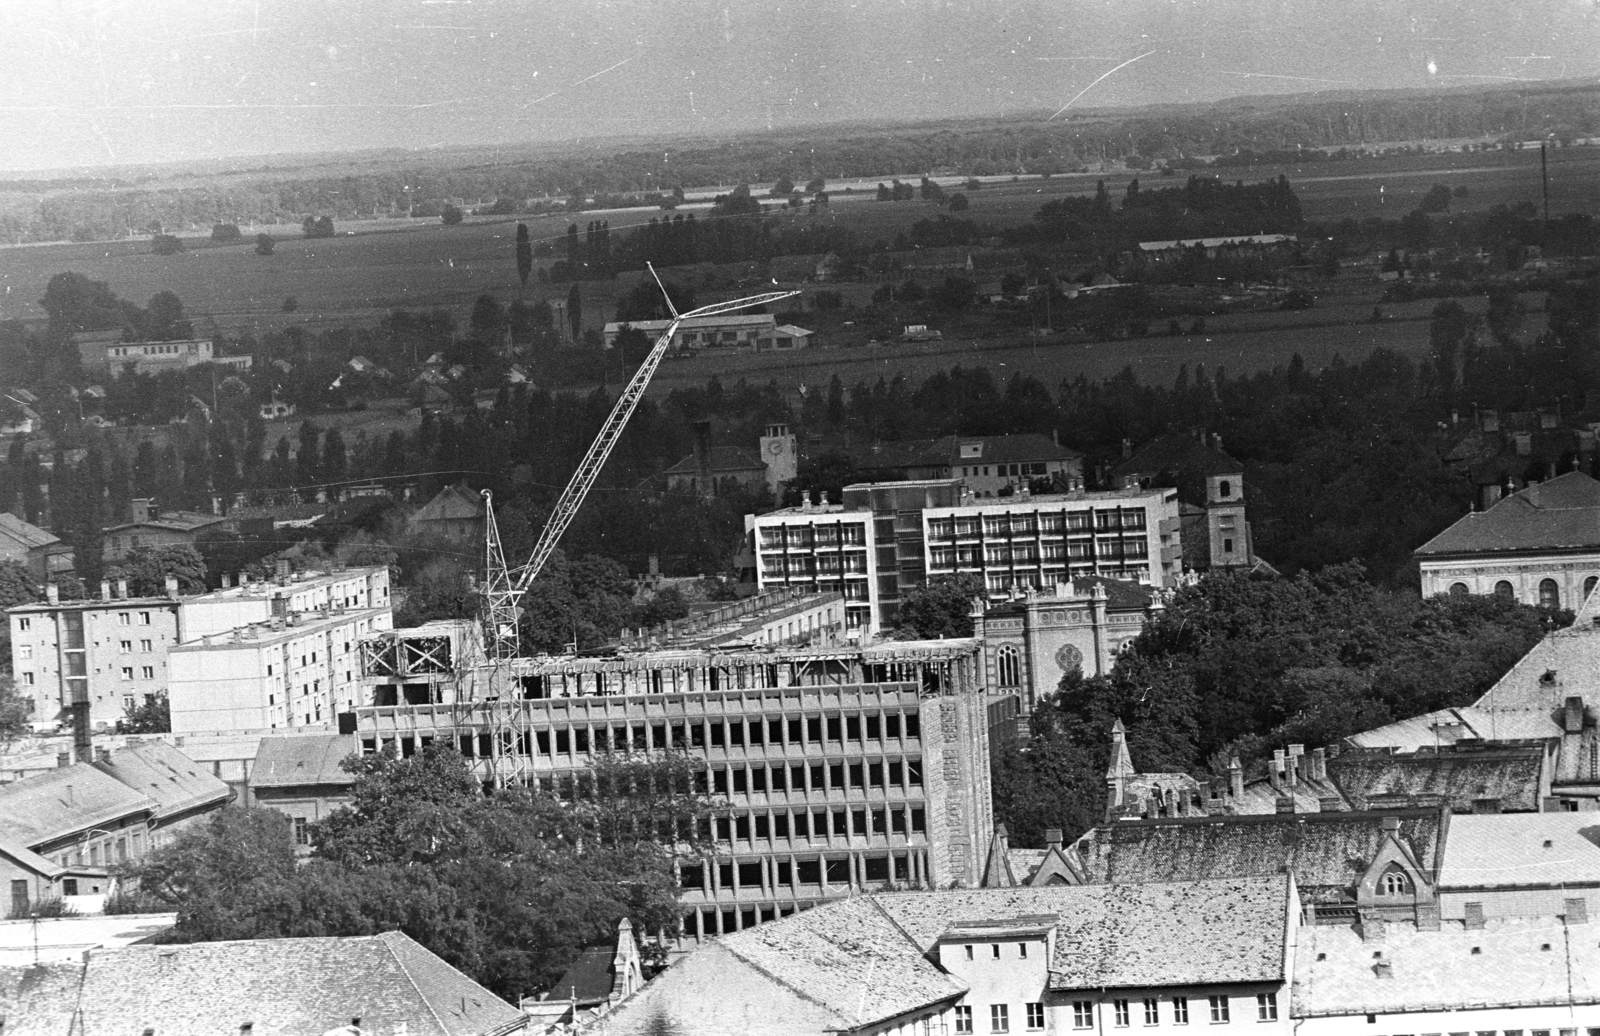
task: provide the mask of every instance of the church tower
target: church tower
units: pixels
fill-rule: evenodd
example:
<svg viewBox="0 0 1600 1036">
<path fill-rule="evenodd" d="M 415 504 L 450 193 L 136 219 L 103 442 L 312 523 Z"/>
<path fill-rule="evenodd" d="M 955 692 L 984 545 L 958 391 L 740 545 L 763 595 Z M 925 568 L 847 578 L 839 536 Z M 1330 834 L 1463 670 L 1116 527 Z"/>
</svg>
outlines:
<svg viewBox="0 0 1600 1036">
<path fill-rule="evenodd" d="M 1216 465 L 1206 476 L 1206 512 L 1209 542 L 1210 568 L 1244 567 L 1255 563 L 1245 512 L 1246 508 L 1242 466 L 1234 462 Z M 1219 451 L 1216 455 L 1218 460 L 1227 459 Z"/>
<path fill-rule="evenodd" d="M 765 433 L 760 440 L 761 456 L 766 469 L 766 484 L 775 497 L 781 496 L 783 484 L 793 480 L 798 474 L 798 458 L 797 439 L 786 424 L 777 423 L 766 426 Z"/>
</svg>

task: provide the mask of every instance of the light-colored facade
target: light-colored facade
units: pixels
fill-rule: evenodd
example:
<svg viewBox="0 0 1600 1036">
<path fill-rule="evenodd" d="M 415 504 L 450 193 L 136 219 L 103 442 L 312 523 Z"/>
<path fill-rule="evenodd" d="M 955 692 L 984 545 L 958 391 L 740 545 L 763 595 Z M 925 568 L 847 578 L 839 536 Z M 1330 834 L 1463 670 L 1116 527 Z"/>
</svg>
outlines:
<svg viewBox="0 0 1600 1036">
<path fill-rule="evenodd" d="M 173 732 L 282 729 L 333 725 L 339 713 L 352 711 L 362 700 L 359 641 L 392 627 L 392 613 L 387 605 L 374 608 L 338 609 L 325 613 L 290 613 L 288 618 L 236 628 L 175 646 L 169 651 L 170 676 L 168 690 Z"/>
<path fill-rule="evenodd" d="M 1173 587 L 1181 575 L 1180 516 L 1174 489 L 1133 489 L 1108 492 L 1010 496 L 981 502 L 961 498 L 959 480 L 847 486 L 845 505 L 807 504 L 746 518 L 759 588 L 797 586 L 820 592 L 844 593 L 850 628 L 877 631 L 892 625 L 904 592 L 940 576 L 971 574 L 982 579 L 990 596 L 998 600 L 1015 591 L 1048 588 L 1077 577 L 1101 576 L 1157 587 Z"/>
<path fill-rule="evenodd" d="M 772 338 L 777 330 L 776 317 L 770 314 L 726 314 L 715 316 L 692 317 L 680 322 L 670 347 L 674 351 L 693 350 L 718 347 L 755 349 L 762 338 Z M 629 327 L 644 333 L 653 344 L 672 322 L 664 319 L 606 323 L 603 332 L 604 348 L 614 348 L 616 336 Z"/>
<path fill-rule="evenodd" d="M 558 789 L 616 745 L 639 751 L 681 749 L 705 766 L 696 779 L 718 805 L 705 833 L 718 854 L 680 863 L 684 931 L 694 938 L 741 930 L 823 901 L 891 886 L 942 887 L 977 884 L 993 826 L 989 770 L 990 728 L 1015 716 L 1012 699 L 992 697 L 979 681 L 977 644 L 969 640 L 891 643 L 869 648 L 820 648 L 755 652 L 658 652 L 628 658 L 521 660 L 507 671 L 477 670 L 453 704 L 357 708 L 355 725 L 363 754 L 393 746 L 404 756 L 439 741 L 458 748 L 480 780 Z"/>
<path fill-rule="evenodd" d="M 131 364 L 136 373 L 146 374 L 185 369 L 206 363 L 212 363 L 238 370 L 249 370 L 252 364 L 252 357 L 248 355 L 223 357 L 215 354 L 212 340 L 186 340 L 151 342 L 132 342 L 88 340 L 79 339 L 78 346 L 84 367 L 108 371 L 112 377 L 120 377 Z"/>
</svg>

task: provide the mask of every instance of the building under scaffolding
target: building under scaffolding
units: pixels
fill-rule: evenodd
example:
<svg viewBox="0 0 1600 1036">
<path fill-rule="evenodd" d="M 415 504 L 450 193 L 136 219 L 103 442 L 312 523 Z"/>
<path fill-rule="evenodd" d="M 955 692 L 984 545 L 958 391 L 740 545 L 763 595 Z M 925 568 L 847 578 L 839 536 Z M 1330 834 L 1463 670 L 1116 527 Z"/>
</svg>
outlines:
<svg viewBox="0 0 1600 1036">
<path fill-rule="evenodd" d="M 657 651 L 627 657 L 514 659 L 498 667 L 466 668 L 450 701 L 360 707 L 350 723 L 364 753 L 390 746 L 407 755 L 439 741 L 457 747 L 485 785 L 530 784 L 553 790 L 587 769 L 597 755 L 618 744 L 637 751 L 680 749 L 704 764 L 704 788 L 718 804 L 711 824 L 717 855 L 679 864 L 685 932 L 691 938 L 729 932 L 858 890 L 893 886 L 938 887 L 976 884 L 993 828 L 988 756 L 992 735 L 1015 724 L 1017 698 L 989 694 L 980 679 L 979 646 L 974 639 L 738 651 Z"/>
</svg>

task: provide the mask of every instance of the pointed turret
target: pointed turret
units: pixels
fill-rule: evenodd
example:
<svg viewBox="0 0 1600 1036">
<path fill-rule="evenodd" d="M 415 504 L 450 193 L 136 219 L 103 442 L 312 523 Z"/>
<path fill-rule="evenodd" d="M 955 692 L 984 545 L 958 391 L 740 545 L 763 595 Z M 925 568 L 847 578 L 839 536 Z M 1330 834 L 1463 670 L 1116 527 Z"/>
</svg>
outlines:
<svg viewBox="0 0 1600 1036">
<path fill-rule="evenodd" d="M 1111 732 L 1112 741 L 1109 765 L 1106 774 L 1108 796 L 1106 814 L 1107 821 L 1115 820 L 1127 802 L 1128 781 L 1136 774 L 1126 742 L 1126 729 L 1119 716 L 1114 722 Z"/>
</svg>

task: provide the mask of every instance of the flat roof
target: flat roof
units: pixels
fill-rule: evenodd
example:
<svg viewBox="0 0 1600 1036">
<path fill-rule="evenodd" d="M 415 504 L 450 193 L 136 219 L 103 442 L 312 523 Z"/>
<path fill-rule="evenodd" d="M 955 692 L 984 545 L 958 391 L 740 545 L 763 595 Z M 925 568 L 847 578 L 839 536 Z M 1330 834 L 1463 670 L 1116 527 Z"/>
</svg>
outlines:
<svg viewBox="0 0 1600 1036">
<path fill-rule="evenodd" d="M 270 645 L 297 638 L 329 627 L 346 624 L 361 618 L 391 613 L 388 607 L 363 608 L 337 609 L 331 614 L 295 624 L 286 621 L 280 629 L 273 629 L 270 623 L 254 623 L 209 635 L 200 640 L 172 645 L 168 653 L 214 650 L 227 650 Z"/>
</svg>

